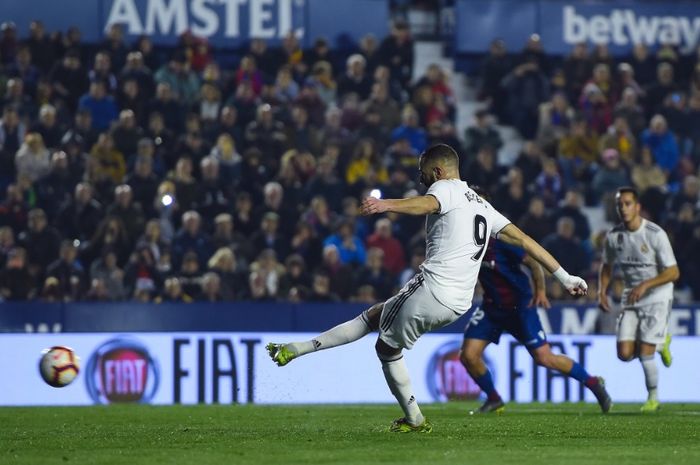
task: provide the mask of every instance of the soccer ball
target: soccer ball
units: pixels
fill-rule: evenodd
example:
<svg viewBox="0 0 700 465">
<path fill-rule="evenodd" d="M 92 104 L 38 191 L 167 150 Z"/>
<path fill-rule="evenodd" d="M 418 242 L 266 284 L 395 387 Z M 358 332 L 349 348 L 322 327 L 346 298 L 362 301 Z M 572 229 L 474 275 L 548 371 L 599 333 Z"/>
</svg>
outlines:
<svg viewBox="0 0 700 465">
<path fill-rule="evenodd" d="M 56 346 L 43 350 L 39 365 L 40 373 L 45 382 L 53 387 L 64 387 L 71 383 L 78 375 L 80 366 L 80 360 L 73 350 L 64 346 Z"/>
</svg>

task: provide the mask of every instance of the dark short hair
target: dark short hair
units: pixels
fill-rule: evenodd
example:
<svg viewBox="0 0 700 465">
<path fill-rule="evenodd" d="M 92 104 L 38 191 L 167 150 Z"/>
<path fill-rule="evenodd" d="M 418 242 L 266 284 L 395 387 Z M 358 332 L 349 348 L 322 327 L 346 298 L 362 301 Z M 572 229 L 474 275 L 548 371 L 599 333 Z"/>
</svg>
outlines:
<svg viewBox="0 0 700 465">
<path fill-rule="evenodd" d="M 421 154 L 421 158 L 423 159 L 424 163 L 450 165 L 457 167 L 459 166 L 459 157 L 455 150 L 450 145 L 439 143 L 430 147 Z"/>
<path fill-rule="evenodd" d="M 616 198 L 620 197 L 623 194 L 628 193 L 632 195 L 634 199 L 635 202 L 639 202 L 639 195 L 638 191 L 635 187 L 629 186 L 622 186 L 617 189 L 616 194 Z"/>
</svg>

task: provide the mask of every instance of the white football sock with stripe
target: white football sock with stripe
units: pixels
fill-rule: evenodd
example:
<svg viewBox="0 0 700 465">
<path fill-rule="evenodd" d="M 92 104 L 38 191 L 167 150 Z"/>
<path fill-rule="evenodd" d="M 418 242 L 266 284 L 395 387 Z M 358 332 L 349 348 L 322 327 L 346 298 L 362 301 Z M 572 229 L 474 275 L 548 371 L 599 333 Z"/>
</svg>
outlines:
<svg viewBox="0 0 700 465">
<path fill-rule="evenodd" d="M 319 350 L 328 349 L 353 342 L 367 335 L 371 330 L 365 311 L 353 319 L 341 324 L 321 334 L 315 338 L 309 341 L 290 343 L 285 347 L 298 356 L 304 355 Z"/>
<path fill-rule="evenodd" d="M 388 385 L 392 393 L 396 398 L 400 405 L 408 422 L 415 426 L 423 423 L 424 417 L 421 412 L 414 395 L 413 394 L 409 374 L 402 354 L 396 358 L 389 360 L 382 360 L 380 355 L 383 371 Z"/>
<path fill-rule="evenodd" d="M 650 355 L 640 355 L 640 360 L 644 373 L 646 385 L 648 392 L 648 400 L 657 400 L 658 369 L 655 361 L 654 354 Z"/>
</svg>

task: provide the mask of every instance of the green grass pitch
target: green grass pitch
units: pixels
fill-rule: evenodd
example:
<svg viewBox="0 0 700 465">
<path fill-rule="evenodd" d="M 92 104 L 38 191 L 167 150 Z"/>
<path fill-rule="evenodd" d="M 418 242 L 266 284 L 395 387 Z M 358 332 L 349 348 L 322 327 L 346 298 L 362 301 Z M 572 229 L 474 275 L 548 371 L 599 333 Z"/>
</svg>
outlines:
<svg viewBox="0 0 700 465">
<path fill-rule="evenodd" d="M 638 404 L 615 405 L 611 414 L 601 415 L 594 404 L 509 404 L 504 415 L 469 416 L 465 413 L 477 403 L 454 403 L 426 405 L 422 408 L 435 426 L 432 434 L 399 434 L 387 432 L 388 424 L 401 413 L 396 405 L 230 406 L 141 406 L 137 405 L 65 408 L 0 408 L 0 464 L 48 465 L 53 464 L 276 464 L 523 464 L 537 463 L 574 465 L 579 464 L 700 464 L 700 404 L 664 404 L 657 414 L 641 415 Z"/>
</svg>

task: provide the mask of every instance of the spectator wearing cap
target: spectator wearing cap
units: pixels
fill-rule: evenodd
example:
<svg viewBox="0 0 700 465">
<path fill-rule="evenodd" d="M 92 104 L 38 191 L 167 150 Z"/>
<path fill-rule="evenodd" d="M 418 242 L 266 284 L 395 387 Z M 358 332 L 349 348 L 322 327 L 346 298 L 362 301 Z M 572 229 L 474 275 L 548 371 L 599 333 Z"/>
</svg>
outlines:
<svg viewBox="0 0 700 465">
<path fill-rule="evenodd" d="M 112 96 L 107 95 L 104 82 L 97 80 L 90 83 L 89 93 L 83 95 L 79 100 L 79 107 L 88 109 L 90 111 L 92 123 L 92 128 L 98 131 L 103 131 L 109 128 L 110 124 L 118 117 L 118 110 L 115 102 Z"/>
<path fill-rule="evenodd" d="M 498 151 L 503 145 L 503 141 L 499 133 L 493 126 L 493 120 L 488 111 L 484 109 L 476 110 L 475 117 L 475 125 L 468 127 L 465 131 L 465 156 L 471 161 L 482 147 L 487 145 Z"/>
<path fill-rule="evenodd" d="M 202 230 L 202 222 L 200 214 L 195 211 L 191 210 L 184 213 L 182 217 L 182 227 L 177 233 L 173 241 L 172 248 L 172 261 L 174 269 L 179 269 L 185 254 L 190 251 L 194 252 L 198 258 L 199 266 L 203 268 L 213 251 L 211 240 Z"/>
<path fill-rule="evenodd" d="M 173 54 L 168 63 L 164 65 L 155 73 L 154 78 L 157 84 L 167 83 L 170 87 L 175 95 L 183 105 L 189 106 L 195 102 L 199 94 L 200 83 L 197 75 L 191 69 L 183 52 L 178 51 Z"/>
<path fill-rule="evenodd" d="M 618 151 L 615 149 L 605 149 L 601 155 L 602 165 L 599 167 L 592 180 L 591 188 L 594 198 L 597 202 L 602 199 L 606 193 L 614 192 L 617 188 L 625 186 L 630 184 L 629 176 L 625 167 L 622 165 Z"/>
<path fill-rule="evenodd" d="M 24 141 L 15 156 L 15 164 L 17 176 L 26 176 L 30 181 L 34 182 L 48 174 L 50 167 L 50 155 L 45 145 L 42 137 L 39 133 L 31 132 L 25 135 Z"/>
<path fill-rule="evenodd" d="M 92 237 L 102 217 L 102 205 L 94 199 L 92 188 L 89 183 L 78 183 L 75 188 L 73 199 L 69 200 L 61 207 L 56 221 L 56 225 L 66 238 L 73 239 L 77 239 L 82 241 Z"/>
<path fill-rule="evenodd" d="M 654 157 L 655 162 L 670 176 L 673 177 L 676 168 L 680 159 L 680 151 L 674 135 L 668 128 L 665 117 L 657 113 L 651 120 L 648 128 L 642 134 L 642 144 L 649 147 Z"/>
<path fill-rule="evenodd" d="M 333 63 L 333 53 L 330 48 L 327 39 L 323 37 L 319 37 L 314 40 L 313 46 L 309 50 L 304 53 L 303 59 L 306 64 L 308 69 L 313 69 L 313 67 L 317 62 L 324 61 L 329 63 Z"/>
<path fill-rule="evenodd" d="M 83 68 L 78 50 L 74 49 L 69 49 L 64 55 L 61 61 L 56 63 L 49 74 L 49 78 L 55 95 L 65 103 L 69 110 L 74 111 L 77 105 L 78 99 L 88 90 L 89 82 L 85 69 Z"/>
<path fill-rule="evenodd" d="M 341 263 L 345 265 L 361 265 L 365 263 L 366 259 L 366 250 L 364 244 L 355 234 L 354 228 L 353 224 L 348 221 L 340 221 L 336 228 L 336 232 L 324 240 L 323 246 L 334 245 L 338 251 Z"/>
</svg>

